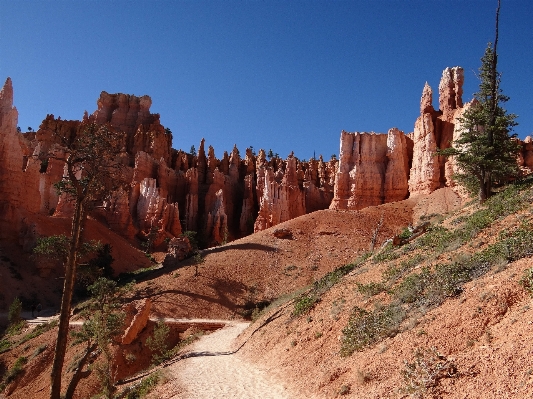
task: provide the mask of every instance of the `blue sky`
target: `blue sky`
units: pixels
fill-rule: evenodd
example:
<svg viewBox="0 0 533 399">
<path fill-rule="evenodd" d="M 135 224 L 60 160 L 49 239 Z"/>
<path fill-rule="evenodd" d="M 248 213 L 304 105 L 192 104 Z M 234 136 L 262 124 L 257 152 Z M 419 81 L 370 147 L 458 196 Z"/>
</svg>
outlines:
<svg viewBox="0 0 533 399">
<path fill-rule="evenodd" d="M 12 77 L 20 126 L 37 128 L 48 112 L 66 119 L 81 119 L 84 110 L 94 112 L 100 91 L 152 96 L 152 112 L 161 114 L 161 123 L 173 131 L 173 148 L 189 149 L 204 137 L 219 158 L 236 143 L 242 154 L 246 147 L 272 149 L 284 157 L 293 150 L 298 157 L 308 159 L 315 152 L 328 158 L 339 150 L 340 130 L 385 132 L 393 126 L 410 133 L 419 112 L 419 100 L 426 80 L 434 89 L 434 104 L 438 106 L 438 85 L 443 68 L 460 65 L 465 69 L 464 101 L 470 100 L 478 85 L 475 75 L 486 45 L 494 38 L 495 0 L 442 1 L 436 0 L 294 1 L 14 1 L 0 0 L 0 80 Z M 503 73 L 502 88 L 512 99 L 505 105 L 508 110 L 519 115 L 516 131 L 521 138 L 533 133 L 533 3 L 529 0 L 503 0 L 500 21 L 499 70 Z"/>
</svg>

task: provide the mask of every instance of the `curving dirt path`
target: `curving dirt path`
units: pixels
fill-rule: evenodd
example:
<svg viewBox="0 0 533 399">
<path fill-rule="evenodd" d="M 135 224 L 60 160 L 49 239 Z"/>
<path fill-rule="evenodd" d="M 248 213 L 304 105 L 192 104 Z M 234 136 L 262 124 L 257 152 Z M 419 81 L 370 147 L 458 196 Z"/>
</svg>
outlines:
<svg viewBox="0 0 533 399">
<path fill-rule="evenodd" d="M 294 398 L 282 385 L 256 366 L 240 357 L 238 352 L 232 351 L 232 344 L 236 337 L 247 327 L 249 323 L 239 322 L 233 322 L 223 328 L 203 337 L 193 346 L 189 357 L 170 366 L 166 370 L 166 377 L 167 381 L 150 394 L 150 398 L 172 399 L 209 399 L 216 398 L 277 399 Z"/>
</svg>

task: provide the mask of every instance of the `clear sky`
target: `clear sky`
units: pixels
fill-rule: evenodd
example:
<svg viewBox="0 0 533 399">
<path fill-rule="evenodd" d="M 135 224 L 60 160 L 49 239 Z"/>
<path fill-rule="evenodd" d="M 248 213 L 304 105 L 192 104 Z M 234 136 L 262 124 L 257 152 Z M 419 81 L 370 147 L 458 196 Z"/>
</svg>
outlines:
<svg viewBox="0 0 533 399">
<path fill-rule="evenodd" d="M 242 154 L 247 147 L 271 149 L 284 157 L 293 150 L 298 157 L 308 159 L 315 151 L 328 159 L 332 153 L 338 154 L 340 130 L 385 132 L 393 126 L 410 133 L 419 112 L 419 100 L 426 80 L 434 89 L 434 103 L 438 108 L 438 85 L 443 68 L 460 65 L 465 69 L 464 101 L 470 100 L 478 85 L 476 73 L 488 41 L 493 41 L 496 0 L 456 0 L 250 1 L 215 0 L 209 1 L 52 1 L 0 0 L 0 80 L 12 77 L 20 125 L 24 132 L 28 126 L 36 129 L 48 113 L 67 119 L 81 119 L 84 109 L 92 114 L 101 91 L 152 96 L 151 112 L 160 114 L 162 124 L 173 131 L 173 147 L 188 150 L 204 137 L 219 158 L 236 143 Z M 519 115 L 516 131 L 522 138 L 533 132 L 533 2 L 529 0 L 502 0 L 500 23 L 499 70 L 503 73 L 502 88 L 511 99 L 506 105 L 507 110 Z"/>
</svg>

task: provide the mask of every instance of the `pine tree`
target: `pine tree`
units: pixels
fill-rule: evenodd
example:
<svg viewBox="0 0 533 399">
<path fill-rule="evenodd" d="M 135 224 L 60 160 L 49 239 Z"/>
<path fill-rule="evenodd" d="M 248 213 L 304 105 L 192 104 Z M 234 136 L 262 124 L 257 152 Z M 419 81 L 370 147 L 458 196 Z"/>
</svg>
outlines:
<svg viewBox="0 0 533 399">
<path fill-rule="evenodd" d="M 74 204 L 74 213 L 72 219 L 71 235 L 68 240 L 68 248 L 66 252 L 65 273 L 65 279 L 61 304 L 58 332 L 51 374 L 51 382 L 50 399 L 60 399 L 62 370 L 66 351 L 73 290 L 76 278 L 76 274 L 79 252 L 83 245 L 82 232 L 87 216 L 87 212 L 95 201 L 102 196 L 111 191 L 116 181 L 116 176 L 120 170 L 121 164 L 117 157 L 125 141 L 125 134 L 114 132 L 106 125 L 99 126 L 93 123 L 88 123 L 73 137 L 59 134 L 55 135 L 65 150 L 64 155 L 50 154 L 49 157 L 64 162 L 65 166 L 65 174 L 63 180 L 55 184 L 58 193 L 67 195 Z"/>
<path fill-rule="evenodd" d="M 494 46 L 490 41 L 481 60 L 479 89 L 472 104 L 459 121 L 462 128 L 460 138 L 452 142 L 452 147 L 439 151 L 439 155 L 454 156 L 460 171 L 454 175 L 455 179 L 462 184 L 472 193 L 478 193 L 480 203 L 492 195 L 492 188 L 495 183 L 505 181 L 518 173 L 517 158 L 519 146 L 516 140 L 516 134 L 512 133 L 513 127 L 517 125 L 515 121 L 516 115 L 508 113 L 501 105 L 509 100 L 503 93 L 500 87 L 501 75 L 497 70 L 498 23 L 500 6 L 499 1 L 496 13 L 496 36 Z"/>
</svg>

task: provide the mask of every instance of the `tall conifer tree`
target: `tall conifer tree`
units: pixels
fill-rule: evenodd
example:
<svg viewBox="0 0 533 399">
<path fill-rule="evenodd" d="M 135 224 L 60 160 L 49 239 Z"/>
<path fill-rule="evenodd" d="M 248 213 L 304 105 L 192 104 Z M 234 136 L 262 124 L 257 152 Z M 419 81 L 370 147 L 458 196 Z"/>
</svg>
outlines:
<svg viewBox="0 0 533 399">
<path fill-rule="evenodd" d="M 508 113 L 501 105 L 510 99 L 504 95 L 500 87 L 501 73 L 497 71 L 497 53 L 500 0 L 496 11 L 495 44 L 489 43 L 481 60 L 479 89 L 471 106 L 458 121 L 462 127 L 460 138 L 452 142 L 452 147 L 439 151 L 440 155 L 454 156 L 460 171 L 453 176 L 470 191 L 478 194 L 481 203 L 492 195 L 492 187 L 495 182 L 502 182 L 518 173 L 517 158 L 519 146 L 516 140 L 516 134 L 512 132 L 513 127 L 517 125 L 515 121 L 516 115 Z"/>
</svg>

